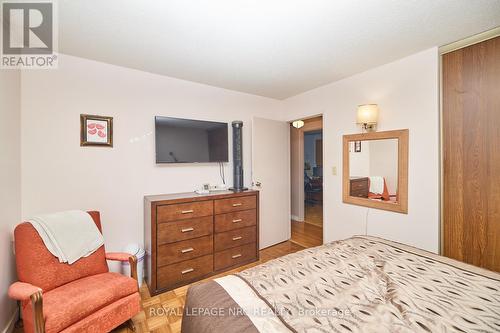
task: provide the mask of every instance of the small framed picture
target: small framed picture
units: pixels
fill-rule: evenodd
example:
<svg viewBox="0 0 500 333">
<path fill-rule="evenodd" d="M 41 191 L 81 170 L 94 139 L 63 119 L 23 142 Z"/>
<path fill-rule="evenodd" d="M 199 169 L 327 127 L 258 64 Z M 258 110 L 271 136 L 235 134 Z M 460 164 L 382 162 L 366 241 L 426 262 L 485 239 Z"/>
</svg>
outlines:
<svg viewBox="0 0 500 333">
<path fill-rule="evenodd" d="M 80 145 L 83 146 L 96 146 L 113 147 L 113 118 L 111 117 L 91 115 L 81 114 L 80 117 L 80 128 L 81 126 Z"/>
<path fill-rule="evenodd" d="M 361 141 L 355 141 L 354 148 L 354 152 L 361 152 Z"/>
</svg>

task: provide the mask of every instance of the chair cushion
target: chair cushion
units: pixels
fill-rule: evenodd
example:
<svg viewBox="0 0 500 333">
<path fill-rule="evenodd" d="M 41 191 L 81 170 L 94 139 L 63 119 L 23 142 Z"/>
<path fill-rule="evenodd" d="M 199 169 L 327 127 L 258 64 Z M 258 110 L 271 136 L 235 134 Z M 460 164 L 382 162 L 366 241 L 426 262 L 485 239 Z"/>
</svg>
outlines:
<svg viewBox="0 0 500 333">
<path fill-rule="evenodd" d="M 30 223 L 22 223 L 17 226 L 14 231 L 15 241 L 15 252 L 18 277 L 19 281 L 31 284 L 42 289 L 44 293 L 75 280 L 92 275 L 108 272 L 108 268 L 105 256 L 105 250 L 104 245 L 88 257 L 81 258 L 76 262 L 71 265 L 59 262 L 58 258 L 51 254 L 45 246 L 41 238 L 38 233 Z M 99 212 L 88 212 L 91 216 L 99 229 L 101 231 L 100 217 Z"/>
<path fill-rule="evenodd" d="M 138 292 L 137 280 L 115 273 L 108 272 L 79 279 L 54 289 L 48 292 L 43 294 L 43 309 L 46 327 L 46 332 L 58 332 L 74 324 L 113 303 L 123 298 Z M 32 313 L 31 309 L 25 314 Z M 32 305 L 27 304 L 29 308 Z"/>
<path fill-rule="evenodd" d="M 109 305 L 95 313 L 63 330 L 62 333 L 79 333 L 83 332 L 90 333 L 109 332 L 134 316 L 141 311 L 141 299 L 138 291 Z"/>
</svg>

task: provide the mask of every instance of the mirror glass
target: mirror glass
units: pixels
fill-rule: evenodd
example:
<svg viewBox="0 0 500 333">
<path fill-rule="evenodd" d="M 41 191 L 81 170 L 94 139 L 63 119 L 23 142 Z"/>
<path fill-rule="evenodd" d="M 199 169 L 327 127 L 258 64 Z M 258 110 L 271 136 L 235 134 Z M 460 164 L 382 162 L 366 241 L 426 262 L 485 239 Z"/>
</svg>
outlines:
<svg viewBox="0 0 500 333">
<path fill-rule="evenodd" d="M 349 141 L 349 195 L 352 197 L 365 198 L 369 200 L 397 204 L 399 199 L 398 190 L 398 138 L 391 138 L 389 139 L 353 141 Z"/>
</svg>

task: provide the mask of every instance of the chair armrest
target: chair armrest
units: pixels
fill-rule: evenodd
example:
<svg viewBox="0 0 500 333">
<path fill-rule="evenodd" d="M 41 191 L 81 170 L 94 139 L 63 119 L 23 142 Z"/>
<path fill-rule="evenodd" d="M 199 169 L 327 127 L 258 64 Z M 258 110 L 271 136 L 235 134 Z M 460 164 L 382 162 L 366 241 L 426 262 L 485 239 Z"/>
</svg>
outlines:
<svg viewBox="0 0 500 333">
<path fill-rule="evenodd" d="M 39 292 L 41 293 L 42 289 L 38 287 L 32 285 L 28 283 L 19 282 L 15 282 L 9 287 L 8 292 L 8 296 L 13 299 L 16 300 L 21 301 L 25 301 L 30 300 L 31 296 Z"/>
<path fill-rule="evenodd" d="M 131 270 L 131 277 L 137 281 L 138 283 L 137 266 L 137 258 L 135 255 L 131 255 L 127 253 L 119 252 L 110 252 L 105 254 L 105 256 L 107 260 L 119 261 L 124 262 L 129 262 Z"/>
<path fill-rule="evenodd" d="M 132 256 L 131 254 L 122 252 L 107 252 L 105 255 L 105 256 L 107 260 L 117 261 L 128 262 L 130 257 Z"/>
<path fill-rule="evenodd" d="M 18 282 L 14 282 L 9 288 L 8 292 L 8 296 L 13 299 L 20 301 L 31 301 L 33 312 L 34 333 L 45 333 L 45 324 L 43 312 L 43 300 L 42 289 L 38 287 L 32 285 L 28 283 Z"/>
</svg>

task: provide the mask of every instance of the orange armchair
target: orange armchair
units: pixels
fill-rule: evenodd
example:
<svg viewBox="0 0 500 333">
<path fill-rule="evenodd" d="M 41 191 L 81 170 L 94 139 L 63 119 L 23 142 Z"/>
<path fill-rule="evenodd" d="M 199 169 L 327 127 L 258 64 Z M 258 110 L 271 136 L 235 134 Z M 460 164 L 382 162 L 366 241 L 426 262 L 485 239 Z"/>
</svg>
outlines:
<svg viewBox="0 0 500 333">
<path fill-rule="evenodd" d="M 124 253 L 106 253 L 103 245 L 91 255 L 80 259 L 72 265 L 62 263 L 47 250 L 42 240 L 30 223 L 22 223 L 14 230 L 17 270 L 19 281 L 12 284 L 9 289 L 8 293 L 11 298 L 21 302 L 21 309 L 23 316 L 25 332 L 45 333 L 66 332 L 108 332 L 131 318 L 141 310 L 137 279 L 137 257 Z M 115 273 L 109 272 L 106 260 L 129 261 L 131 268 L 131 278 Z M 89 212 L 101 233 L 100 212 Z"/>
</svg>

